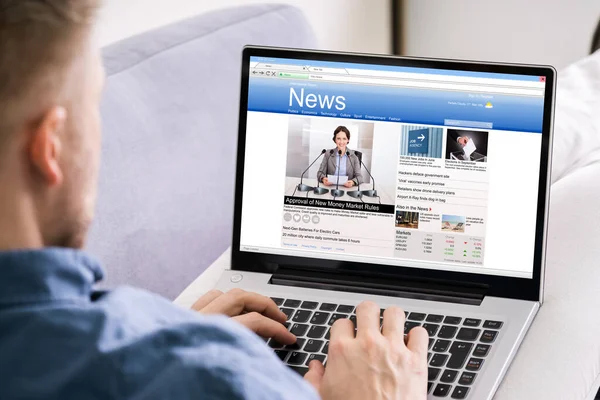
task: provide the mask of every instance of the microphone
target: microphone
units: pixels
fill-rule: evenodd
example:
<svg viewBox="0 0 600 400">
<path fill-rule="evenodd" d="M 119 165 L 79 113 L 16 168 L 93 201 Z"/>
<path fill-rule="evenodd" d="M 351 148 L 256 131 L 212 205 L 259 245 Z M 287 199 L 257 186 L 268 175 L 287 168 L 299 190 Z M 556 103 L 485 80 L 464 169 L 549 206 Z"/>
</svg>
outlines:
<svg viewBox="0 0 600 400">
<path fill-rule="evenodd" d="M 317 187 L 313 188 L 313 193 L 317 195 L 321 195 L 325 194 L 329 192 L 329 189 L 323 188 L 325 187 L 320 187 L 320 182 L 321 182 L 318 178 L 317 181 Z M 332 151 L 334 150 L 330 150 L 329 153 L 330 156 L 332 156 L 334 152 Z M 325 148 L 324 150 L 323 148 L 323 152 L 326 152 Z"/>
<path fill-rule="evenodd" d="M 374 178 L 366 166 L 362 161 L 363 160 L 359 158 L 359 160 L 361 164 L 367 172 L 369 175 L 373 183 L 373 188 L 370 190 L 365 190 L 361 191 L 362 195 L 369 197 L 379 197 L 376 190 L 375 189 L 375 182 Z"/>
<path fill-rule="evenodd" d="M 318 157 L 304 170 L 301 176 L 301 180 L 299 184 L 296 186 L 296 190 L 300 191 L 301 192 L 306 192 L 314 189 L 313 188 L 313 187 L 303 184 L 303 178 L 305 174 L 312 166 L 322 155 L 326 153 L 326 149 L 323 149 L 320 153 Z"/>
<path fill-rule="evenodd" d="M 340 197 L 344 195 L 344 191 L 343 190 L 339 190 L 339 175 L 341 167 L 340 165 L 342 161 L 341 158 L 342 154 L 342 150 L 338 150 L 338 154 L 337 173 L 337 178 L 336 189 L 331 191 L 331 193 L 334 198 L 336 197 Z"/>
<path fill-rule="evenodd" d="M 357 188 L 357 190 L 347 191 L 347 194 L 351 197 L 359 199 L 361 198 L 363 194 L 362 193 L 360 190 L 360 180 L 356 180 L 358 181 Z M 347 150 L 347 152 L 349 156 L 352 154 L 351 151 Z M 356 151 L 354 153 L 357 158 Z"/>
</svg>

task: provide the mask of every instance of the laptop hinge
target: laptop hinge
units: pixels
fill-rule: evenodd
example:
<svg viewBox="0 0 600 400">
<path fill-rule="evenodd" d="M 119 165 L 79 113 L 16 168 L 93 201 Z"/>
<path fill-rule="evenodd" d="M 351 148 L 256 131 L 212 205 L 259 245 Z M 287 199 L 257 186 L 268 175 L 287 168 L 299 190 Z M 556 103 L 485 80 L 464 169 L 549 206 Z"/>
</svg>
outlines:
<svg viewBox="0 0 600 400">
<path fill-rule="evenodd" d="M 327 272 L 285 267 L 279 267 L 272 276 L 269 284 L 345 292 L 349 292 L 406 298 L 433 301 L 438 301 L 474 305 L 480 305 L 485 296 L 486 290 L 485 285 L 466 285 L 462 283 L 453 283 L 393 276 L 382 276 L 376 277 L 359 274 L 354 275 L 347 272 Z"/>
</svg>

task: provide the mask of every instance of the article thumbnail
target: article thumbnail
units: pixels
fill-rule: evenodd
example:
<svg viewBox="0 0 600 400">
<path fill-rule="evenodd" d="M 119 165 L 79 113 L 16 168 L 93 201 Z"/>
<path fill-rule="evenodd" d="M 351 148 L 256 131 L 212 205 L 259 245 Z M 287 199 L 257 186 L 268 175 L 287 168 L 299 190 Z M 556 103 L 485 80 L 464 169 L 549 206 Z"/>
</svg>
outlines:
<svg viewBox="0 0 600 400">
<path fill-rule="evenodd" d="M 465 229 L 466 217 L 462 216 L 448 215 L 442 215 L 442 228 L 441 226 L 442 231 L 452 232 L 457 233 L 464 233 Z"/>
<path fill-rule="evenodd" d="M 484 131 L 461 130 L 453 129 L 448 129 L 447 132 L 446 157 L 444 158 L 451 160 L 487 162 L 488 132 Z"/>
<path fill-rule="evenodd" d="M 418 229 L 419 225 L 419 212 L 400 211 L 396 211 L 395 227 L 400 228 Z"/>
<path fill-rule="evenodd" d="M 440 159 L 442 156 L 443 129 L 418 125 L 404 125 L 402 129 L 400 144 L 400 156 L 406 156 L 421 157 L 436 158 Z"/>
<path fill-rule="evenodd" d="M 395 179 L 397 156 L 395 151 L 391 154 L 386 153 L 385 135 L 377 133 L 376 123 L 364 121 L 324 117 L 290 116 L 288 126 L 288 136 L 285 196 L 334 201 L 391 205 L 395 204 Z"/>
</svg>

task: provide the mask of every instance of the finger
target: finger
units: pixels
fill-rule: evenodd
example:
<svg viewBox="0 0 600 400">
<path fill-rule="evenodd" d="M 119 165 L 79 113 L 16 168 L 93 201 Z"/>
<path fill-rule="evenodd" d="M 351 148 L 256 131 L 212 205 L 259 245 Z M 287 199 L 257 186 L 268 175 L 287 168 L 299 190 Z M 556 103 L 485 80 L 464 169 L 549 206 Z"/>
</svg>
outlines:
<svg viewBox="0 0 600 400">
<path fill-rule="evenodd" d="M 380 307 L 373 302 L 369 301 L 364 301 L 358 305 L 356 309 L 357 323 L 357 336 L 359 337 L 368 333 L 373 334 L 380 334 Z"/>
<path fill-rule="evenodd" d="M 205 309 L 217 313 L 222 313 L 232 317 L 239 315 L 243 312 L 257 312 L 283 324 L 287 321 L 287 316 L 281 312 L 273 300 L 268 297 L 257 294 L 258 293 L 247 292 L 240 289 L 234 289 L 219 297 L 209 304 Z"/>
<path fill-rule="evenodd" d="M 427 353 L 429 336 L 426 330 L 422 327 L 414 327 L 408 334 L 408 338 L 406 346 L 411 351 L 418 354 L 423 357 L 426 357 Z"/>
<path fill-rule="evenodd" d="M 331 328 L 330 335 L 330 341 L 336 341 L 342 338 L 354 338 L 354 324 L 348 319 L 340 319 L 335 321 Z"/>
<path fill-rule="evenodd" d="M 256 312 L 249 313 L 231 318 L 245 326 L 263 338 L 273 338 L 278 342 L 284 344 L 292 344 L 296 342 L 296 336 L 287 330 L 285 326 L 279 323 Z"/>
<path fill-rule="evenodd" d="M 215 289 L 208 292 L 197 300 L 192 306 L 192 310 L 200 311 L 219 296 L 223 295 L 223 292 Z"/>
<path fill-rule="evenodd" d="M 401 308 L 397 307 L 388 307 L 384 312 L 383 318 L 382 334 L 391 340 L 404 344 L 404 333 L 405 313 Z"/>
<path fill-rule="evenodd" d="M 313 360 L 309 365 L 309 371 L 305 374 L 304 379 L 309 383 L 315 388 L 317 392 L 319 392 L 325 369 L 322 363 L 317 360 Z"/>
</svg>

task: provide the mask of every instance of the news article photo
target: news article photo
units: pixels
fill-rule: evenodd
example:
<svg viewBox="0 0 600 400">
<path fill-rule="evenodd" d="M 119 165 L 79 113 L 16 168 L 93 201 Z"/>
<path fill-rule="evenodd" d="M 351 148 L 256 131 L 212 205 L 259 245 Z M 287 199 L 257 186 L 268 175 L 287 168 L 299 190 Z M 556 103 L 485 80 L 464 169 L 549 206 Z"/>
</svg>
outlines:
<svg viewBox="0 0 600 400">
<path fill-rule="evenodd" d="M 396 228 L 401 228 L 418 229 L 419 223 L 419 212 L 399 211 L 399 209 L 396 213 L 395 224 Z"/>
<path fill-rule="evenodd" d="M 395 186 L 397 170 L 397 158 L 396 145 L 390 146 L 389 137 L 383 132 L 378 134 L 376 122 L 326 117 L 290 116 L 288 126 L 288 140 L 286 170 L 286 185 L 285 196 L 319 199 L 327 201 L 333 200 L 351 202 L 395 205 Z"/>
<path fill-rule="evenodd" d="M 400 142 L 400 155 L 403 156 L 420 157 L 435 158 L 439 159 L 442 158 L 443 134 L 443 128 L 431 127 L 416 125 L 403 125 Z"/>
<path fill-rule="evenodd" d="M 462 216 L 448 215 L 442 215 L 442 228 L 441 226 L 442 231 L 452 232 L 459 233 L 464 233 L 466 221 L 466 217 Z"/>
<path fill-rule="evenodd" d="M 482 162 L 487 162 L 488 132 L 486 131 L 460 130 L 456 129 L 447 129 L 447 141 L 445 158 L 449 160 L 469 161 Z"/>
</svg>

